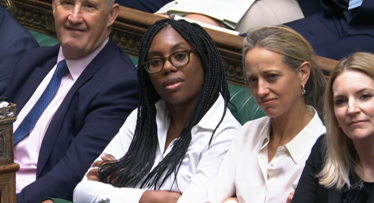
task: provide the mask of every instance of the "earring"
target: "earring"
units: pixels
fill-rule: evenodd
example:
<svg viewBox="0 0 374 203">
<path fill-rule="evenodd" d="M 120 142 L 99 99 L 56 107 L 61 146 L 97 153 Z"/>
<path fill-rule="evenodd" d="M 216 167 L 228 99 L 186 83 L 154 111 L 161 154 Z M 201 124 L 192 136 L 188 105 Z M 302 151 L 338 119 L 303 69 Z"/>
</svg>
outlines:
<svg viewBox="0 0 374 203">
<path fill-rule="evenodd" d="M 306 91 L 305 90 L 305 84 L 303 84 L 302 86 L 301 84 L 302 90 L 302 95 L 304 95 Z"/>
</svg>

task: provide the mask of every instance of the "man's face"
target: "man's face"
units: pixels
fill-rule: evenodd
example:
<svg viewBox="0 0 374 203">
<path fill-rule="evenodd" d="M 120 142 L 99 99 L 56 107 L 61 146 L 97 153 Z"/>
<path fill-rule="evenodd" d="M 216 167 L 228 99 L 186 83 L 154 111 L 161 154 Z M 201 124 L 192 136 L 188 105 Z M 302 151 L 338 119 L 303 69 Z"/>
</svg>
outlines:
<svg viewBox="0 0 374 203">
<path fill-rule="evenodd" d="M 53 13 L 55 18 L 56 32 L 61 45 L 64 56 L 68 59 L 75 59 L 83 57 L 89 54 L 101 45 L 109 35 L 111 30 L 110 28 L 118 14 L 119 8 L 118 4 L 113 5 L 112 0 L 52 0 Z"/>
</svg>

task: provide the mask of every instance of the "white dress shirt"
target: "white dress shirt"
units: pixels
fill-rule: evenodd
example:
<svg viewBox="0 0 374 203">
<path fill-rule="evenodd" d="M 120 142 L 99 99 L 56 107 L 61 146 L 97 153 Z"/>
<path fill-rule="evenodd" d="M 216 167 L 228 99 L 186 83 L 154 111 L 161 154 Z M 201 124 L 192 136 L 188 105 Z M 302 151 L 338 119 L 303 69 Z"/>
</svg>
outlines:
<svg viewBox="0 0 374 203">
<path fill-rule="evenodd" d="M 220 169 L 219 174 L 209 190 L 209 202 L 216 203 L 220 203 L 232 195 L 236 194 L 239 202 L 256 203 L 285 203 L 289 194 L 295 190 L 306 161 L 315 142 L 321 134 L 325 133 L 325 128 L 317 113 L 314 108 L 308 106 L 308 110 L 314 115 L 312 119 L 305 128 L 301 131 L 287 144 L 279 147 L 270 163 L 268 161 L 268 148 L 270 129 L 271 126 L 269 117 L 265 117 L 255 120 L 247 122 L 239 132 L 239 135 L 234 138 L 232 145 Z"/>
<path fill-rule="evenodd" d="M 224 100 L 220 95 L 214 104 L 197 125 L 192 128 L 191 133 L 192 139 L 190 145 L 179 169 L 177 179 L 174 183 L 174 173 L 167 179 L 160 189 L 161 190 L 180 192 L 182 195 L 177 202 L 202 202 L 206 199 L 208 187 L 216 176 L 223 159 L 231 144 L 232 139 L 241 126 L 228 109 L 222 122 L 216 131 L 209 147 L 209 142 L 213 131 L 219 122 L 222 116 L 224 108 Z M 92 203 L 97 202 L 106 203 L 138 203 L 142 195 L 147 189 L 139 189 L 140 185 L 139 183 L 136 188 L 119 188 L 105 183 L 94 181 L 89 181 L 86 176 L 75 188 L 73 198 L 75 202 L 83 203 L 87 202 Z M 125 155 L 131 143 L 135 129 L 137 118 L 137 110 L 134 110 L 127 119 L 117 135 L 113 139 L 102 153 L 113 155 L 115 159 L 119 159 Z M 174 139 L 165 151 L 165 144 L 170 121 L 170 114 L 167 108 L 165 101 L 161 100 L 156 103 L 157 116 L 156 114 L 156 120 L 158 128 L 158 141 L 159 147 L 156 152 L 155 162 L 153 168 L 172 150 Z M 100 155 L 97 160 L 101 160 Z"/>
<path fill-rule="evenodd" d="M 36 180 L 36 174 L 39 155 L 40 150 L 44 136 L 56 112 L 71 88 L 88 65 L 106 45 L 109 39 L 108 37 L 100 47 L 99 47 L 91 53 L 81 59 L 71 60 L 66 60 L 66 63 L 69 70 L 69 73 L 62 77 L 60 86 L 54 97 L 44 111 L 36 123 L 34 127 L 27 136 L 14 146 L 14 161 L 20 165 L 20 169 L 16 173 L 16 193 L 20 193 L 22 189 Z M 13 125 L 13 132 L 15 132 L 24 119 L 34 106 L 44 92 L 52 78 L 58 63 L 65 59 L 60 46 L 56 64 L 44 78 L 20 112 L 16 120 Z"/>
<path fill-rule="evenodd" d="M 364 0 L 349 0 L 349 4 L 348 9 L 349 10 L 360 7 L 362 5 L 363 1 Z"/>
</svg>

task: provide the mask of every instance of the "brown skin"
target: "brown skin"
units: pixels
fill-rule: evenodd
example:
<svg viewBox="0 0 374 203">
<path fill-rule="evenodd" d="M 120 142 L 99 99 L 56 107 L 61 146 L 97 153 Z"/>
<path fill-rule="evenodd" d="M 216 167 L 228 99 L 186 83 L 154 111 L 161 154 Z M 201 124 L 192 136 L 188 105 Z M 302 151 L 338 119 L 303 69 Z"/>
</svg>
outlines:
<svg viewBox="0 0 374 203">
<path fill-rule="evenodd" d="M 165 151 L 172 140 L 179 136 L 189 113 L 197 102 L 202 86 L 204 75 L 202 64 L 197 54 L 191 53 L 189 63 L 182 67 L 177 68 L 172 65 L 169 61 L 165 62 L 163 70 L 161 72 L 149 75 L 151 81 L 158 94 L 164 99 L 170 112 L 171 116 L 170 126 L 168 132 L 167 139 L 165 145 Z M 184 50 L 191 50 L 192 48 L 172 27 L 168 26 L 159 32 L 155 37 L 148 52 L 147 60 L 157 58 L 161 58 L 166 57 L 176 52 Z M 177 202 L 181 194 L 177 192 L 163 191 L 147 191 L 143 193 L 139 203 L 173 203 Z M 99 167 L 108 162 L 115 160 L 109 155 L 103 155 L 101 160 L 96 161 L 91 167 Z M 87 174 L 87 179 L 95 181 L 99 181 L 98 174 L 98 169 L 91 169 Z M 179 82 L 174 86 L 167 85 L 170 79 L 177 79 Z"/>
<path fill-rule="evenodd" d="M 176 192 L 162 191 L 147 191 L 145 192 L 144 192 L 142 197 L 140 201 L 140 203 L 169 203 L 173 203 L 177 202 L 177 201 L 181 195 L 181 194 Z M 101 159 L 97 161 L 92 164 L 92 167 L 99 167 L 108 162 L 113 162 L 114 160 L 112 156 L 110 155 L 105 154 L 101 156 L 102 161 Z M 99 172 L 98 174 L 99 169 L 98 168 L 94 168 L 89 171 L 86 176 L 87 176 L 88 180 L 95 181 L 99 181 Z M 41 203 L 53 203 L 53 201 L 51 200 L 45 200 L 45 201 Z"/>
<path fill-rule="evenodd" d="M 176 203 L 181 195 L 180 193 L 167 191 L 147 191 L 145 192 L 144 192 L 139 203 Z"/>
<path fill-rule="evenodd" d="M 288 195 L 286 203 L 291 203 L 292 200 L 294 195 L 294 192 L 291 192 L 289 196 Z"/>
<path fill-rule="evenodd" d="M 193 108 L 197 101 L 201 90 L 204 76 L 202 64 L 197 54 L 195 53 L 191 53 L 189 63 L 182 67 L 177 68 L 172 65 L 169 61 L 165 62 L 163 70 L 161 72 L 149 75 L 151 81 L 156 91 L 166 102 L 168 108 L 171 114 L 171 119 L 166 142 L 165 149 L 167 148 L 171 141 L 179 136 L 184 126 L 185 121 L 189 113 Z M 170 25 L 159 32 L 155 37 L 148 52 L 148 58 L 146 59 L 160 58 L 166 57 L 178 51 L 191 50 L 192 48 L 181 35 L 176 32 Z M 172 79 L 180 80 L 180 82 L 176 88 L 172 88 L 165 84 Z"/>
<path fill-rule="evenodd" d="M 113 24 L 119 12 L 119 4 L 113 4 L 112 1 L 92 0 L 73 0 L 69 1 L 63 0 L 52 0 L 52 4 L 53 14 L 55 18 L 56 33 L 62 48 L 62 51 L 66 59 L 76 59 L 81 58 L 89 54 L 101 45 L 109 35 Z"/>
<path fill-rule="evenodd" d="M 236 197 L 233 197 L 229 198 L 223 201 L 223 203 L 225 203 L 230 201 L 234 201 L 238 202 L 238 199 Z"/>
<path fill-rule="evenodd" d="M 156 91 L 165 101 L 170 112 L 171 116 L 170 124 L 165 145 L 165 151 L 172 140 L 179 136 L 189 113 L 192 110 L 198 99 L 202 86 L 204 75 L 202 64 L 196 53 L 191 53 L 189 63 L 182 67 L 177 68 L 172 65 L 169 61 L 165 62 L 163 70 L 158 73 L 149 75 L 151 81 Z M 160 58 L 166 57 L 178 51 L 189 50 L 192 48 L 181 35 L 174 30 L 170 25 L 159 32 L 154 38 L 149 50 L 147 59 Z M 146 191 L 141 198 L 140 203 L 150 203 L 154 202 L 161 203 L 177 202 L 181 194 L 176 192 L 162 191 Z M 170 79 L 177 79 L 179 82 L 175 85 L 168 86 L 167 84 Z"/>
<path fill-rule="evenodd" d="M 162 191 L 146 191 L 143 195 L 141 201 L 140 199 L 140 203 L 168 203 L 172 203 L 177 202 L 177 201 L 181 195 L 181 194 L 176 192 Z M 100 167 L 104 164 L 110 162 L 114 162 L 115 160 L 112 155 L 106 154 L 101 155 L 101 160 L 99 160 L 95 161 L 92 165 L 92 167 Z M 94 168 L 89 171 L 86 176 L 87 176 L 88 180 L 95 181 L 99 181 L 99 170 L 98 168 Z M 41 203 L 53 203 L 53 201 L 51 200 L 45 200 L 45 201 Z"/>
<path fill-rule="evenodd" d="M 103 164 L 108 163 L 116 161 L 115 160 L 112 155 L 107 154 L 103 154 L 101 157 L 101 160 L 99 160 L 95 161 L 92 165 L 92 167 L 101 167 Z M 99 168 L 92 168 L 87 174 L 87 179 L 93 181 L 100 181 L 99 178 Z"/>
</svg>

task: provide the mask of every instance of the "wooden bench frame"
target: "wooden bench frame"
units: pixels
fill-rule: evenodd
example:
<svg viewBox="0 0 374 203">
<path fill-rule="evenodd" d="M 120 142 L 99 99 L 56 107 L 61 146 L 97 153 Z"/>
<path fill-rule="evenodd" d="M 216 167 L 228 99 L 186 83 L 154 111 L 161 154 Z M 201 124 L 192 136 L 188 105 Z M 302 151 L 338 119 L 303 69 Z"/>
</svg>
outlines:
<svg viewBox="0 0 374 203">
<path fill-rule="evenodd" d="M 129 55 L 137 56 L 141 39 L 148 27 L 158 20 L 162 19 L 162 17 L 121 6 L 118 18 L 114 24 L 111 36 L 114 42 L 124 49 Z M 54 19 L 52 11 L 51 0 L 13 0 L 16 7 L 15 14 L 20 23 L 29 29 L 35 30 L 55 37 L 55 30 Z M 209 29 L 206 29 L 215 42 L 225 62 L 225 67 L 228 81 L 233 84 L 244 86 L 242 57 L 243 37 L 233 35 Z M 316 56 L 316 60 L 326 76 L 327 77 L 332 69 L 336 65 L 337 61 L 322 57 Z"/>
<path fill-rule="evenodd" d="M 16 108 L 14 104 L 9 107 L 0 108 L 0 116 L 1 114 L 0 122 L 0 203 L 16 203 L 15 179 L 15 172 L 19 170 L 19 165 L 14 162 L 14 156 L 13 133 L 13 123 L 16 119 Z M 8 112 L 12 112 L 12 114 L 8 115 Z"/>
<path fill-rule="evenodd" d="M 121 7 L 119 15 L 113 27 L 111 35 L 113 41 L 125 50 L 129 55 L 137 56 L 141 39 L 148 27 L 158 20 L 162 19 L 162 17 L 147 13 L 124 7 Z M 21 24 L 27 28 L 56 37 L 55 30 L 54 19 L 52 11 L 51 0 L 13 0 L 15 7 L 11 4 L 7 4 L 8 8 L 14 15 Z M 243 78 L 243 72 L 242 55 L 241 51 L 243 46 L 243 37 L 233 35 L 213 30 L 206 29 L 215 42 L 225 62 L 226 75 L 229 82 L 236 85 L 245 86 Z M 15 184 L 15 173 L 20 167 L 13 162 L 13 155 L 12 126 L 11 124 L 6 127 L 0 122 L 0 134 L 6 132 L 7 137 L 5 146 L 0 146 L 0 151 L 9 153 L 5 158 L 0 156 L 0 203 L 16 203 Z M 327 78 L 328 76 L 337 63 L 337 61 L 322 57 L 315 56 L 317 62 Z M 6 0 L 0 0 L 1 4 L 6 4 Z"/>
</svg>

